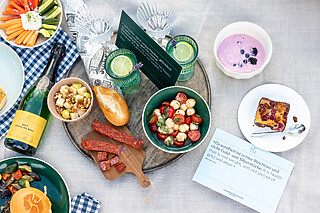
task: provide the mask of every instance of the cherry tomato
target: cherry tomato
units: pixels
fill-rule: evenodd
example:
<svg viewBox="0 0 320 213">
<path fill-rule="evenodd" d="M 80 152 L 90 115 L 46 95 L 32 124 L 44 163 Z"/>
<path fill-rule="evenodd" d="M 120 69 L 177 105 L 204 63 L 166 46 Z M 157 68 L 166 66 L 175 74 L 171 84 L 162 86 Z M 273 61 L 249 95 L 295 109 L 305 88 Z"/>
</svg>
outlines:
<svg viewBox="0 0 320 213">
<path fill-rule="evenodd" d="M 158 139 L 163 140 L 165 140 L 168 136 L 169 135 L 161 134 L 158 132 L 157 135 Z"/>
<path fill-rule="evenodd" d="M 193 130 L 188 132 L 188 136 L 190 139 L 191 140 L 194 142 L 199 140 L 201 136 L 201 133 L 197 130 Z"/>
<path fill-rule="evenodd" d="M 165 116 L 166 114 L 168 118 L 172 118 L 174 116 L 175 112 L 174 108 L 170 106 L 165 110 Z"/>
<path fill-rule="evenodd" d="M 190 125 L 191 123 L 191 117 L 187 117 L 185 123 L 185 124 Z"/>
<path fill-rule="evenodd" d="M 185 94 L 181 92 L 180 92 L 176 95 L 175 100 L 177 100 L 181 103 L 179 104 L 185 104 L 187 100 L 187 98 L 186 94 Z"/>
<path fill-rule="evenodd" d="M 160 108 L 160 112 L 162 115 L 166 112 L 164 111 L 170 106 L 165 105 L 161 105 Z"/>
<path fill-rule="evenodd" d="M 153 113 L 150 117 L 149 122 L 147 123 L 152 124 L 156 123 L 158 119 L 157 115 Z"/>
<path fill-rule="evenodd" d="M 184 116 L 180 114 L 176 114 L 173 118 L 174 123 L 179 125 L 184 124 L 185 120 L 185 117 Z"/>
<path fill-rule="evenodd" d="M 180 146 L 184 145 L 184 141 L 180 142 L 180 141 L 175 140 L 173 141 L 176 146 Z"/>
<path fill-rule="evenodd" d="M 170 106 L 170 102 L 166 101 L 161 104 L 162 105 Z"/>
<path fill-rule="evenodd" d="M 155 124 L 151 124 L 150 123 L 149 128 L 152 133 L 156 133 L 157 131 L 157 125 Z"/>
<path fill-rule="evenodd" d="M 202 120 L 201 116 L 197 115 L 198 114 L 193 114 L 191 118 L 192 121 L 198 124 L 199 124 L 203 121 Z"/>
<path fill-rule="evenodd" d="M 172 133 L 171 136 L 174 138 L 178 135 L 179 131 L 176 131 Z"/>
</svg>

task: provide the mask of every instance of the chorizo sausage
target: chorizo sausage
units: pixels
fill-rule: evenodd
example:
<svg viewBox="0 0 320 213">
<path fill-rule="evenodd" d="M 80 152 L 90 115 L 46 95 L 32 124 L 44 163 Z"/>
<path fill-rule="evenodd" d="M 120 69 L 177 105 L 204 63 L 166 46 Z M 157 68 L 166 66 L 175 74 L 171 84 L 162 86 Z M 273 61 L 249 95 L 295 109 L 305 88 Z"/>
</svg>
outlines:
<svg viewBox="0 0 320 213">
<path fill-rule="evenodd" d="M 95 151 L 106 152 L 111 153 L 116 155 L 120 155 L 121 151 L 122 151 L 122 147 L 118 145 L 113 144 L 105 142 L 96 141 L 92 140 L 85 140 L 81 142 L 81 145 L 83 149 L 91 151 Z"/>
<path fill-rule="evenodd" d="M 111 166 L 117 164 L 119 161 L 119 157 L 117 156 L 113 156 L 115 157 L 111 158 L 109 162 L 110 162 Z"/>
<path fill-rule="evenodd" d="M 100 169 L 103 171 L 109 171 L 111 167 L 109 161 L 102 161 L 98 164 L 100 164 Z"/>
<path fill-rule="evenodd" d="M 118 172 L 122 172 L 126 167 L 126 165 L 122 162 L 121 162 L 114 167 L 116 168 Z"/>
<path fill-rule="evenodd" d="M 142 147 L 143 141 L 140 139 L 130 136 L 125 133 L 119 131 L 111 127 L 96 120 L 93 120 L 91 127 L 98 132 L 117 141 L 128 145 L 131 146 L 136 149 L 141 149 Z"/>
<path fill-rule="evenodd" d="M 108 157 L 108 153 L 106 152 L 98 152 L 97 156 L 97 160 L 98 162 L 105 161 L 106 161 Z"/>
</svg>

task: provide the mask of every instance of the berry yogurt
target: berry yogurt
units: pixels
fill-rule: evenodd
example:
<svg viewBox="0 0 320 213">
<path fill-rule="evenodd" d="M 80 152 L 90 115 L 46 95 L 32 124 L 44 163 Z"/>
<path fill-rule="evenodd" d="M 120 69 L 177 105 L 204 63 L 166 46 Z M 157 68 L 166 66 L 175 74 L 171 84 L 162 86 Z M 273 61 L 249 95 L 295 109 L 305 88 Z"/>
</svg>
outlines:
<svg viewBox="0 0 320 213">
<path fill-rule="evenodd" d="M 219 61 L 223 67 L 229 71 L 237 73 L 249 73 L 253 72 L 257 70 L 264 64 L 265 60 L 265 51 L 263 46 L 258 40 L 251 36 L 244 34 L 233 34 L 223 40 L 218 47 L 217 54 Z"/>
</svg>

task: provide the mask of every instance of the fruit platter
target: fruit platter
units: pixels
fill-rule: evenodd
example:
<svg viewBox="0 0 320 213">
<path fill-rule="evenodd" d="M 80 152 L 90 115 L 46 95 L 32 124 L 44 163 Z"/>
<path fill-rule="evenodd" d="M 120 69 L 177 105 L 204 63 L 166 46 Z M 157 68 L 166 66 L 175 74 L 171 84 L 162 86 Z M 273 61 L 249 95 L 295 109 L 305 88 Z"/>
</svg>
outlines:
<svg viewBox="0 0 320 213">
<path fill-rule="evenodd" d="M 0 34 L 6 41 L 15 46 L 23 47 L 28 48 L 38 46 L 44 43 L 50 39 L 55 33 L 58 29 L 61 23 L 61 17 L 62 9 L 60 1 L 58 0 L 38 1 L 40 0 L 14 0 L 10 1 L 4 1 L 1 3 L 0 10 L 1 13 Z"/>
</svg>

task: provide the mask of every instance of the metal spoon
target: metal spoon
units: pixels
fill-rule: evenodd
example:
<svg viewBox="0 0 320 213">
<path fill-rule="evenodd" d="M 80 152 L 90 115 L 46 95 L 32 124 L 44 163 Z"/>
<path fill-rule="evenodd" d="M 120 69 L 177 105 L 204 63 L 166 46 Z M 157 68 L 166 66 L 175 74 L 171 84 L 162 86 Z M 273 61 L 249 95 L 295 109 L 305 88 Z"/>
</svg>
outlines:
<svg viewBox="0 0 320 213">
<path fill-rule="evenodd" d="M 296 124 L 292 126 L 288 129 L 282 132 L 288 133 L 292 135 L 299 135 L 305 131 L 306 129 L 304 125 L 305 124 Z M 265 132 L 251 133 L 251 137 L 254 137 L 266 135 L 270 133 L 281 133 L 278 131 L 273 131 L 271 132 Z"/>
</svg>

